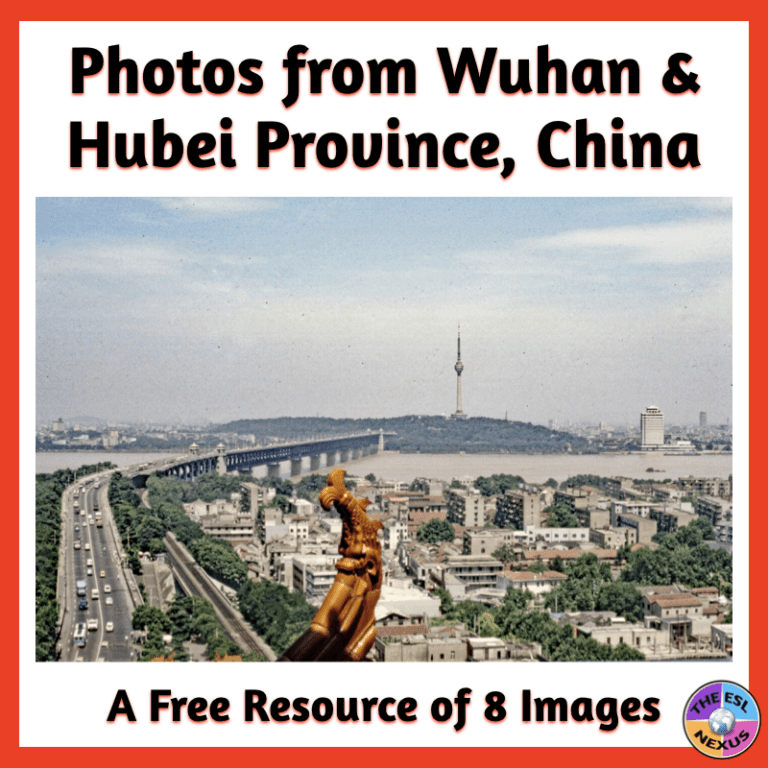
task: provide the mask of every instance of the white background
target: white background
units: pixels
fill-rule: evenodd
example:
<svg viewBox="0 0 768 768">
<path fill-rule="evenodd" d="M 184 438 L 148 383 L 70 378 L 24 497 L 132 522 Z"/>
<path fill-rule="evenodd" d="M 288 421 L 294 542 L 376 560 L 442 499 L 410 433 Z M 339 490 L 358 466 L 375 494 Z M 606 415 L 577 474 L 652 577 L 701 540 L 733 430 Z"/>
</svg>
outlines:
<svg viewBox="0 0 768 768">
<path fill-rule="evenodd" d="M 21 729 L 21 745 L 70 745 L 86 743 L 93 745 L 520 745 L 684 745 L 681 717 L 687 696 L 705 681 L 724 677 L 748 686 L 747 562 L 748 140 L 747 24 L 568 23 L 500 24 L 333 24 L 269 23 L 21 24 L 21 510 Z M 734 362 L 735 483 L 739 494 L 734 563 L 737 604 L 733 663 L 640 664 L 336 665 L 94 665 L 34 664 L 34 414 L 35 198 L 43 196 L 167 196 L 714 196 L 734 199 Z M 514 155 L 518 165 L 512 178 L 502 182 L 496 170 L 392 170 L 383 162 L 370 171 L 357 170 L 349 160 L 339 171 L 322 170 L 311 158 L 305 171 L 293 170 L 290 148 L 276 155 L 270 171 L 255 168 L 255 127 L 258 120 L 277 120 L 294 132 L 387 133 L 386 120 L 398 116 L 402 133 L 431 131 L 437 134 L 495 132 L 501 140 L 501 155 Z M 498 58 L 529 59 L 534 76 L 537 44 L 572 66 L 582 58 L 635 59 L 641 64 L 641 96 L 527 95 L 505 96 L 499 91 L 497 66 L 486 96 L 476 96 L 467 82 L 459 96 L 447 96 L 435 49 L 447 45 L 455 58 L 462 47 L 499 47 Z M 214 58 L 263 60 L 264 89 L 259 95 L 188 96 L 176 85 L 169 95 L 107 96 L 106 71 L 87 82 L 85 96 L 70 95 L 71 47 L 88 46 L 106 52 L 112 43 L 141 65 L 156 57 L 173 62 L 189 49 L 204 63 Z M 610 120 L 622 116 L 626 134 L 656 132 L 667 140 L 680 131 L 698 133 L 701 168 L 678 171 L 666 164 L 662 170 L 551 170 L 538 161 L 537 133 L 550 120 L 589 119 L 589 129 L 611 136 Z M 222 117 L 232 118 L 237 169 L 195 170 L 185 162 L 173 170 L 95 170 L 94 152 L 86 152 L 83 170 L 69 169 L 69 122 L 82 120 L 86 136 L 94 135 L 96 120 L 109 120 L 113 132 L 151 133 L 152 119 L 165 118 L 166 128 L 188 139 L 199 131 L 217 132 Z M 310 96 L 305 73 L 300 103 L 286 111 L 279 100 L 286 94 L 282 58 L 294 43 L 309 46 L 308 58 L 413 59 L 418 71 L 416 96 L 336 95 L 327 80 L 323 96 Z M 272 697 L 413 696 L 419 700 L 417 724 L 400 724 L 243 724 L 243 689 L 260 688 Z M 520 722 L 520 691 L 530 687 L 534 696 L 659 698 L 662 717 L 656 724 L 622 724 L 612 734 L 599 731 L 598 723 L 525 725 Z M 170 688 L 176 696 L 228 697 L 232 704 L 228 724 L 149 723 L 149 689 Z M 671 96 L 660 87 L 668 57 L 681 50 L 691 55 L 702 88 L 697 95 Z M 461 733 L 431 720 L 429 706 L 438 695 L 453 698 L 463 685 L 474 690 L 468 725 Z M 118 687 L 128 691 L 140 722 L 107 725 L 106 716 Z M 484 695 L 498 689 L 507 695 L 508 717 L 497 726 L 483 720 Z M 573 157 L 573 139 L 560 135 L 554 148 Z M 41 729 L 41 701 L 57 716 Z"/>
</svg>

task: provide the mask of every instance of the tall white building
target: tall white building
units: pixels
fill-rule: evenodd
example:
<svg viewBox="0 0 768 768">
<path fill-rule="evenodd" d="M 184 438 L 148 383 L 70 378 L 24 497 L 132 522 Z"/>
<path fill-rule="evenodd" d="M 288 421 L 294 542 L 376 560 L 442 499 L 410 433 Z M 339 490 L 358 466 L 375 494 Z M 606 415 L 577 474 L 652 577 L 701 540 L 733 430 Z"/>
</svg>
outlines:
<svg viewBox="0 0 768 768">
<path fill-rule="evenodd" d="M 664 446 L 664 420 L 663 413 L 656 406 L 649 406 L 640 418 L 641 440 L 641 450 L 654 450 Z"/>
</svg>

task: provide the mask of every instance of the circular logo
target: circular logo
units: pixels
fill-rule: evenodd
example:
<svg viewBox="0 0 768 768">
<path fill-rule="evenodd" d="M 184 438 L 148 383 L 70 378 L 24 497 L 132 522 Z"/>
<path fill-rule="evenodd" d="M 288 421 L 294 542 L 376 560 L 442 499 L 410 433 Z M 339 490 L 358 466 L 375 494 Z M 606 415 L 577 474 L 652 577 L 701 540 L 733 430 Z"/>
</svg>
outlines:
<svg viewBox="0 0 768 768">
<path fill-rule="evenodd" d="M 714 681 L 701 686 L 688 699 L 683 716 L 685 733 L 690 743 L 702 754 L 718 759 L 726 759 L 738 756 L 747 750 L 755 741 L 760 729 L 760 711 L 756 701 L 747 689 L 730 681 Z"/>
</svg>

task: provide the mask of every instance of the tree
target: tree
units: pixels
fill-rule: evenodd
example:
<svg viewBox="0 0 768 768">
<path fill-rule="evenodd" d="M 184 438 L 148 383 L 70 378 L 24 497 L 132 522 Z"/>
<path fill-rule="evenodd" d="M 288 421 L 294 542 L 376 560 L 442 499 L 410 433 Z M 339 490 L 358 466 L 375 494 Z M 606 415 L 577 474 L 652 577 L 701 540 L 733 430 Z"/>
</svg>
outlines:
<svg viewBox="0 0 768 768">
<path fill-rule="evenodd" d="M 490 613 L 485 613 L 479 616 L 477 633 L 481 637 L 498 637 L 501 631 Z"/>
<path fill-rule="evenodd" d="M 308 628 L 316 610 L 307 603 L 303 594 L 299 592 L 289 593 L 284 586 L 265 581 L 257 582 L 246 581 L 238 591 L 239 606 L 244 616 L 253 626 L 256 631 L 278 655 L 282 654 L 300 634 Z"/>
<path fill-rule="evenodd" d="M 454 606 L 453 599 L 449 591 L 443 588 L 436 588 L 434 591 L 434 595 L 440 599 L 440 609 L 443 614 L 448 614 L 453 610 Z"/>
<path fill-rule="evenodd" d="M 559 486 L 556 480 L 552 478 L 549 478 L 544 484 L 544 485 L 552 488 L 555 489 Z"/>
<path fill-rule="evenodd" d="M 290 504 L 289 499 L 285 496 L 281 494 L 277 494 L 273 499 L 269 506 L 275 506 L 280 508 L 283 512 L 287 512 Z"/>
<path fill-rule="evenodd" d="M 499 495 L 503 495 L 506 490 L 517 488 L 519 484 L 525 482 L 523 478 L 515 475 L 501 474 L 494 474 L 488 478 L 481 476 L 476 479 L 474 485 L 484 496 Z"/>
<path fill-rule="evenodd" d="M 365 476 L 365 479 L 372 483 L 376 481 L 376 477 L 374 473 L 370 473 Z"/>
<path fill-rule="evenodd" d="M 170 632 L 171 628 L 171 621 L 160 609 L 146 604 L 142 604 L 135 609 L 132 616 L 132 627 L 136 630 L 143 630 L 146 625 L 148 631 L 155 629 L 161 634 Z"/>
<path fill-rule="evenodd" d="M 275 488 L 277 494 L 288 496 L 292 495 L 294 488 L 293 484 L 291 481 L 277 477 L 271 477 L 266 480 L 266 486 Z"/>
<path fill-rule="evenodd" d="M 296 487 L 296 492 L 298 497 L 308 500 L 312 500 L 318 496 L 321 490 L 327 486 L 327 476 L 319 474 L 311 474 L 301 478 Z"/>
<path fill-rule="evenodd" d="M 445 520 L 433 519 L 419 527 L 417 531 L 417 539 L 422 542 L 433 543 L 440 541 L 452 541 L 455 535 L 454 526 Z"/>
<path fill-rule="evenodd" d="M 620 582 L 604 583 L 599 588 L 596 600 L 596 610 L 607 611 L 614 611 L 617 615 L 622 616 L 631 622 L 641 621 L 643 617 L 642 595 L 634 585 Z"/>
<path fill-rule="evenodd" d="M 506 564 L 514 561 L 515 557 L 514 547 L 508 544 L 504 544 L 493 552 L 491 556 L 505 564 Z"/>
<path fill-rule="evenodd" d="M 577 516 L 570 509 L 567 504 L 559 503 L 543 509 L 543 514 L 548 516 L 544 527 L 557 528 L 577 528 L 581 526 Z"/>
</svg>

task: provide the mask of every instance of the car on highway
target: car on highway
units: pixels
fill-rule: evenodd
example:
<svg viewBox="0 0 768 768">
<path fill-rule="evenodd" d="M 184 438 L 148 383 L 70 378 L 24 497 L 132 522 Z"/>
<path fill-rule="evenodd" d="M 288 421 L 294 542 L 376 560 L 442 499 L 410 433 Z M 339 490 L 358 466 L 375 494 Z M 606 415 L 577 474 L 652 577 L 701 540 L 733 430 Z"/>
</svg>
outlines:
<svg viewBox="0 0 768 768">
<path fill-rule="evenodd" d="M 87 599 L 83 598 L 79 601 L 79 610 L 87 610 L 88 608 L 88 603 Z"/>
<path fill-rule="evenodd" d="M 80 529 L 79 525 L 75 525 L 74 530 L 75 532 L 79 532 L 80 530 Z"/>
<path fill-rule="evenodd" d="M 81 622 L 77 623 L 74 634 L 74 645 L 77 647 L 86 647 L 86 627 L 85 623 Z"/>
<path fill-rule="evenodd" d="M 111 585 L 109 584 L 105 584 L 104 587 L 104 592 L 106 593 L 110 593 L 111 591 Z"/>
<path fill-rule="evenodd" d="M 93 574 L 93 570 L 90 566 L 89 568 L 88 566 L 86 574 L 88 576 L 92 576 Z"/>
<path fill-rule="evenodd" d="M 114 630 L 114 626 L 113 622 L 110 621 L 105 623 L 105 631 L 107 632 L 111 632 Z"/>
<path fill-rule="evenodd" d="M 86 551 L 90 551 L 90 543 L 85 541 L 84 548 Z"/>
<path fill-rule="evenodd" d="M 80 540 L 75 540 L 74 543 L 74 550 L 80 550 L 81 548 L 81 544 Z"/>
<path fill-rule="evenodd" d="M 106 574 L 104 570 L 101 570 L 100 572 L 100 576 L 101 578 L 105 578 L 106 576 Z"/>
<path fill-rule="evenodd" d="M 86 562 L 86 564 L 88 567 L 92 567 L 93 565 L 93 560 L 92 558 L 88 558 Z"/>
<path fill-rule="evenodd" d="M 97 631 L 98 629 L 98 619 L 94 618 L 90 618 L 87 622 L 87 627 L 88 631 Z"/>
<path fill-rule="evenodd" d="M 105 601 L 106 605 L 112 605 L 113 603 L 113 599 L 111 596 L 107 596 Z"/>
</svg>

